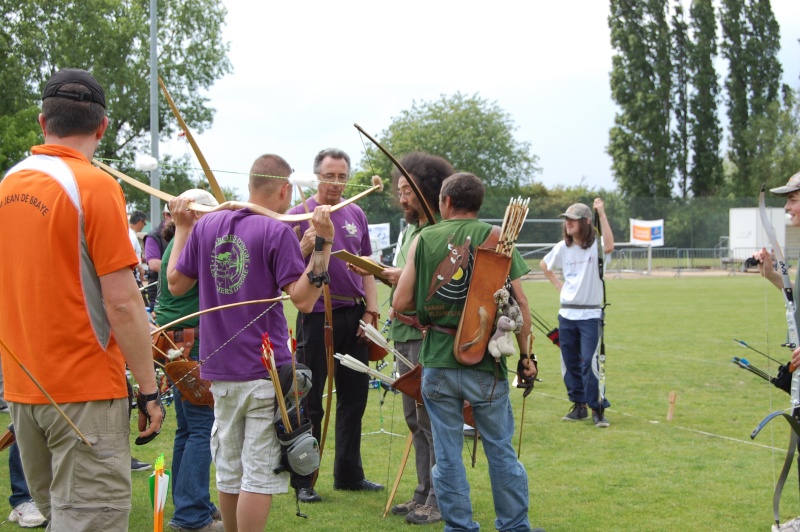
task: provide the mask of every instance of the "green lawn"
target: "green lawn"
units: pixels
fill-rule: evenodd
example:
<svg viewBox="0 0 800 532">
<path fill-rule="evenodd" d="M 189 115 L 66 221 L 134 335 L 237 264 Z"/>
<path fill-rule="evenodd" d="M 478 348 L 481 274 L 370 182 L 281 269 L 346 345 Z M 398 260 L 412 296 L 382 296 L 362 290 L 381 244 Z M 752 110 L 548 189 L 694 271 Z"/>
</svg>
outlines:
<svg viewBox="0 0 800 532">
<path fill-rule="evenodd" d="M 774 373 L 774 364 L 732 342 L 735 337 L 781 360 L 788 359 L 789 351 L 780 347 L 786 329 L 781 293 L 753 274 L 724 277 L 648 279 L 608 279 L 607 340 L 607 394 L 612 403 L 607 415 L 612 427 L 598 430 L 589 422 L 567 423 L 560 420 L 570 407 L 561 380 L 558 350 L 540 333 L 536 346 L 542 380 L 526 402 L 522 461 L 528 470 L 531 498 L 531 524 L 553 531 L 767 530 L 772 520 L 772 491 L 785 455 L 789 432 L 786 422 L 774 420 L 753 443 L 748 435 L 767 413 L 789 406 L 789 396 L 730 363 L 731 356 L 747 357 L 753 364 Z M 406 435 L 400 398 L 373 389 L 364 422 L 363 461 L 368 479 L 388 485 L 385 493 L 337 492 L 332 489 L 333 424 L 330 430 L 317 489 L 325 500 L 319 504 L 301 506 L 308 519 L 297 518 L 293 494 L 275 497 L 268 528 L 276 530 L 410 530 L 401 517 L 381 518 L 387 495 L 397 471 Z M 485 530 L 493 530 L 493 513 L 486 461 L 479 448 L 477 466 L 468 470 L 476 518 Z M 134 509 L 131 519 L 131 531 L 152 531 L 152 518 L 146 496 L 147 473 L 134 473 Z M 537 281 L 524 283 L 532 307 L 555 324 L 558 295 L 549 283 Z M 164 451 L 169 464 L 175 412 L 170 407 L 168 425 L 156 441 L 147 446 L 132 449 L 136 457 L 152 462 Z M 800 515 L 797 476 L 793 471 L 785 487 L 781 516 L 784 521 Z M 411 457 L 395 502 L 408 500 L 416 482 Z M 674 421 L 666 422 L 669 392 L 678 393 Z M 0 469 L 0 496 L 8 496 L 7 468 Z M 515 391 L 512 398 L 518 426 L 522 404 L 521 392 Z M 10 529 L 16 525 L 3 523 L 0 528 Z"/>
</svg>

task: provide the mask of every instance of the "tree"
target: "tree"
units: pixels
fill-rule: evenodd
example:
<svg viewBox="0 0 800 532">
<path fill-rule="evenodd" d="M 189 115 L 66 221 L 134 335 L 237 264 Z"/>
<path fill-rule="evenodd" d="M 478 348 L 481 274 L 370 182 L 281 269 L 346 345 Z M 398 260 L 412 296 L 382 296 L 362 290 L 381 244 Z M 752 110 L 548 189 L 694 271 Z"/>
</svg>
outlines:
<svg viewBox="0 0 800 532">
<path fill-rule="evenodd" d="M 688 163 L 690 142 L 689 92 L 689 84 L 690 68 L 689 57 L 690 43 L 688 37 L 688 26 L 684 18 L 683 6 L 676 4 L 673 14 L 671 38 L 672 43 L 671 58 L 674 69 L 673 89 L 674 99 L 673 109 L 674 113 L 675 129 L 673 133 L 673 143 L 674 163 L 678 187 L 683 198 L 687 197 L 690 183 Z"/>
<path fill-rule="evenodd" d="M 449 97 L 443 95 L 436 101 L 413 103 L 411 109 L 403 111 L 380 136 L 379 140 L 397 159 L 404 154 L 419 150 L 444 157 L 459 171 L 472 172 L 482 179 L 487 189 L 487 194 L 481 216 L 502 216 L 510 196 L 518 194 L 520 186 L 532 183 L 535 176 L 540 170 L 537 166 L 538 158 L 533 154 L 529 143 L 516 140 L 513 133 L 516 128 L 510 115 L 503 111 L 496 102 L 490 102 L 476 95 L 468 96 L 457 93 Z M 373 146 L 368 146 L 364 157 L 359 164 L 359 171 L 352 181 L 363 187 L 372 175 L 390 176 L 392 163 Z"/>
<path fill-rule="evenodd" d="M 627 196 L 656 197 L 670 197 L 672 190 L 672 162 L 670 125 L 672 93 L 672 72 L 670 54 L 670 35 L 667 19 L 668 5 L 660 0 L 611 0 L 609 20 L 612 47 L 617 51 L 612 59 L 611 86 L 612 97 L 620 108 L 615 117 L 615 125 L 611 128 L 608 152 L 611 157 L 614 177 L 622 193 Z"/>
<path fill-rule="evenodd" d="M 97 153 L 99 158 L 123 160 L 117 166 L 126 173 L 132 173 L 133 153 L 149 148 L 149 2 L 130 0 L 0 0 L 4 15 L 4 23 L 0 33 L 0 83 L 4 88 L 4 96 L 0 105 L 0 124 L 40 136 L 36 122 L 28 126 L 31 110 L 39 108 L 41 91 L 47 79 L 60 68 L 75 67 L 89 69 L 105 89 L 109 127 Z M 210 87 L 215 80 L 232 70 L 227 57 L 228 45 L 222 41 L 221 30 L 226 12 L 219 0 L 174 0 L 158 3 L 158 28 L 159 72 L 190 127 L 200 132 L 212 122 L 213 112 L 201 90 Z M 7 134 L 0 137 L 0 169 L 5 169 L 20 158 L 20 146 L 8 141 Z M 169 135 L 178 127 L 163 99 L 158 107 L 161 133 Z M 162 174 L 167 183 L 171 179 L 168 166 Z"/>
<path fill-rule="evenodd" d="M 722 135 L 718 116 L 719 78 L 714 67 L 714 61 L 717 55 L 716 34 L 717 25 L 712 0 L 695 0 L 690 7 L 690 22 L 693 38 L 689 53 L 690 82 L 693 88 L 690 98 L 691 128 L 691 146 L 692 158 L 689 172 L 692 193 L 695 197 L 710 196 L 719 192 L 723 182 L 722 164 L 719 151 Z"/>
<path fill-rule="evenodd" d="M 728 94 L 728 110 L 730 138 L 728 156 L 735 168 L 731 181 L 731 190 L 734 195 L 752 195 L 764 177 L 756 170 L 757 166 L 763 169 L 766 163 L 758 160 L 772 156 L 762 143 L 761 138 L 775 135 L 774 124 L 755 118 L 766 116 L 772 105 L 780 99 L 782 69 L 777 57 L 780 48 L 778 24 L 768 2 L 763 0 L 723 0 L 720 15 L 723 39 L 721 47 L 723 55 L 729 62 L 729 74 L 725 84 Z"/>
</svg>

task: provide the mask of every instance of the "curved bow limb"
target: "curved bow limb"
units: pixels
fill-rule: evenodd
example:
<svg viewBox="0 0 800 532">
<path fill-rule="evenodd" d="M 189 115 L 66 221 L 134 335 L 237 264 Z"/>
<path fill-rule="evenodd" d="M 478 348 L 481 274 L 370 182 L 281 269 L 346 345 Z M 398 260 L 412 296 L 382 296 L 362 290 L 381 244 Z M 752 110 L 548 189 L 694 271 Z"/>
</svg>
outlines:
<svg viewBox="0 0 800 532">
<path fill-rule="evenodd" d="M 13 352 L 1 338 L 0 340 L 0 347 L 2 347 L 4 354 L 9 354 L 36 386 L 50 403 L 70 426 L 87 446 L 92 447 L 92 445 L 75 424 L 66 414 L 50 395 Z"/>
<path fill-rule="evenodd" d="M 773 493 L 773 516 L 776 524 L 780 524 L 779 508 L 783 488 L 790 472 L 795 452 L 800 442 L 800 423 L 797 418 L 800 417 L 800 412 L 796 408 L 790 416 L 784 411 L 778 411 L 770 413 L 753 431 L 750 436 L 753 440 L 765 426 L 773 419 L 780 417 L 785 418 L 791 427 L 790 440 L 784 463 Z"/>
<path fill-rule="evenodd" d="M 792 431 L 783 468 L 775 487 L 773 498 L 773 510 L 775 521 L 779 524 L 779 508 L 782 491 L 789 473 L 795 452 L 800 441 L 800 378 L 800 371 L 795 371 L 792 376 L 790 394 L 790 407 L 792 414 L 787 414 L 783 411 L 774 412 L 768 415 L 750 435 L 753 439 L 769 421 L 780 416 L 784 417 L 790 424 Z M 791 282 L 788 272 L 788 266 L 771 222 L 767 214 L 765 197 L 766 193 L 766 184 L 762 184 L 759 196 L 759 213 L 762 224 L 770 242 L 781 278 L 786 314 L 788 342 L 784 345 L 793 349 L 800 344 L 795 317 L 796 309 Z"/>
<path fill-rule="evenodd" d="M 190 202 L 188 208 L 194 211 L 208 213 L 223 210 L 237 210 L 246 208 L 258 214 L 264 215 L 283 222 L 298 222 L 310 220 L 314 213 L 292 214 L 282 214 L 249 202 L 233 201 L 228 201 L 214 207 Z M 154 188 L 131 177 L 107 165 L 96 159 L 92 159 L 93 164 L 108 173 L 134 187 L 168 202 L 175 197 L 165 192 Z M 331 207 L 331 211 L 334 212 L 374 192 L 379 192 L 383 190 L 383 185 L 376 176 L 373 180 L 373 186 L 358 194 Z"/>
<path fill-rule="evenodd" d="M 212 190 L 214 196 L 220 204 L 224 203 L 226 200 L 222 191 L 214 175 L 180 112 L 174 102 L 164 82 L 159 75 L 158 81 L 167 101 L 167 102 L 191 146 L 200 164 Z"/>
<path fill-rule="evenodd" d="M 150 335 L 155 335 L 171 328 L 178 324 L 201 315 L 226 309 L 241 306 L 256 304 L 274 303 L 290 299 L 289 295 L 283 295 L 275 298 L 252 300 L 245 301 L 227 304 L 209 308 L 187 315 L 150 331 Z"/>
<path fill-rule="evenodd" d="M 327 394 L 323 425 L 319 445 L 320 460 L 322 459 L 329 423 L 331 412 L 333 392 L 334 370 L 334 354 L 333 331 L 332 306 L 329 285 L 323 284 L 323 295 L 325 310 L 324 339 L 325 344 L 327 371 Z M 319 468 L 314 474 L 312 481 L 312 489 L 316 484 L 319 473 Z"/>
<path fill-rule="evenodd" d="M 357 124 L 354 124 L 354 127 L 371 141 L 382 153 L 387 156 L 390 160 L 406 179 L 417 197 L 430 225 L 433 225 L 436 223 L 435 217 L 432 210 L 424 196 L 416 183 L 405 169 L 400 163 L 389 151 Z"/>
</svg>

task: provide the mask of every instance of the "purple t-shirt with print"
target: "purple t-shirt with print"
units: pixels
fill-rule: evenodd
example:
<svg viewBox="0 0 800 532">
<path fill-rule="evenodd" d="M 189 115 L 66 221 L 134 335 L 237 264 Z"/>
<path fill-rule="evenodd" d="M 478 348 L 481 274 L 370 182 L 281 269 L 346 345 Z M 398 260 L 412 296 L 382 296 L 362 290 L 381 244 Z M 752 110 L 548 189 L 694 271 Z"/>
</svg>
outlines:
<svg viewBox="0 0 800 532">
<path fill-rule="evenodd" d="M 372 254 L 371 243 L 368 230 L 368 222 L 366 216 L 361 208 L 353 203 L 330 214 L 334 229 L 334 244 L 331 251 L 345 250 L 357 256 L 368 256 Z M 365 296 L 362 277 L 348 270 L 346 262 L 331 256 L 328 268 L 331 294 L 349 298 L 361 298 Z M 354 303 L 332 299 L 332 308 L 351 307 Z M 301 237 L 309 227 L 310 223 L 306 221 L 291 224 L 300 227 Z M 324 303 L 321 297 L 313 307 L 313 312 L 324 312 Z M 300 204 L 287 211 L 292 214 L 305 212 L 304 206 Z M 307 200 L 308 206 L 311 212 L 318 204 L 313 197 Z"/>
<path fill-rule="evenodd" d="M 238 211 L 220 211 L 204 215 L 194 227 L 176 266 L 179 272 L 198 281 L 200 309 L 249 300 L 273 298 L 281 295 L 283 287 L 301 277 L 305 269 L 296 235 L 287 224 L 243 209 Z M 261 358 L 262 333 L 269 333 L 278 366 L 290 361 L 287 324 L 281 302 L 264 312 L 271 304 L 244 305 L 202 315 L 200 319 L 200 360 L 205 361 L 201 368 L 201 375 L 204 379 L 227 381 L 245 381 L 266 378 L 267 374 Z"/>
</svg>

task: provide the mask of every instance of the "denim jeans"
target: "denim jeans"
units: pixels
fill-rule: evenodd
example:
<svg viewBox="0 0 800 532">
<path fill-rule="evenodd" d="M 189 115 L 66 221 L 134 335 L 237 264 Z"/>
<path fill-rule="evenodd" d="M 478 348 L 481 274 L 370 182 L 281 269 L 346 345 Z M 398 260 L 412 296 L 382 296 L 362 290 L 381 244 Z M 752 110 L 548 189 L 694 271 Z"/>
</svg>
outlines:
<svg viewBox="0 0 800 532">
<path fill-rule="evenodd" d="M 599 408 L 599 386 L 597 364 L 595 353 L 598 347 L 600 319 L 574 320 L 566 319 L 559 315 L 559 337 L 561 349 L 562 373 L 569 398 L 574 403 L 587 403 L 589 407 L 595 410 Z M 608 408 L 611 404 L 604 398 L 604 408 Z"/>
<path fill-rule="evenodd" d="M 17 444 L 10 445 L 9 452 L 9 456 L 8 460 L 11 494 L 8 499 L 12 509 L 21 504 L 32 500 L 24 474 L 19 451 Z"/>
<path fill-rule="evenodd" d="M 514 421 L 510 402 L 508 380 L 498 380 L 489 372 L 472 369 L 423 368 L 422 392 L 433 430 L 436 461 L 432 474 L 440 511 L 445 522 L 444 531 L 479 531 L 481 526 L 473 520 L 470 491 L 462 456 L 463 444 L 463 401 L 467 400 L 472 405 L 476 424 L 480 434 L 488 464 L 496 519 L 495 528 L 502 531 L 529 531 L 528 508 L 528 478 L 524 467 L 518 460 L 512 444 Z"/>
<path fill-rule="evenodd" d="M 212 515 L 216 507 L 210 500 L 209 488 L 211 457 L 210 443 L 212 426 L 214 422 L 214 409 L 207 406 L 197 406 L 182 398 L 176 386 L 173 390 L 177 427 L 174 440 L 172 471 L 172 492 L 175 509 L 172 523 L 181 527 L 194 529 L 206 526 L 213 520 Z"/>
</svg>

